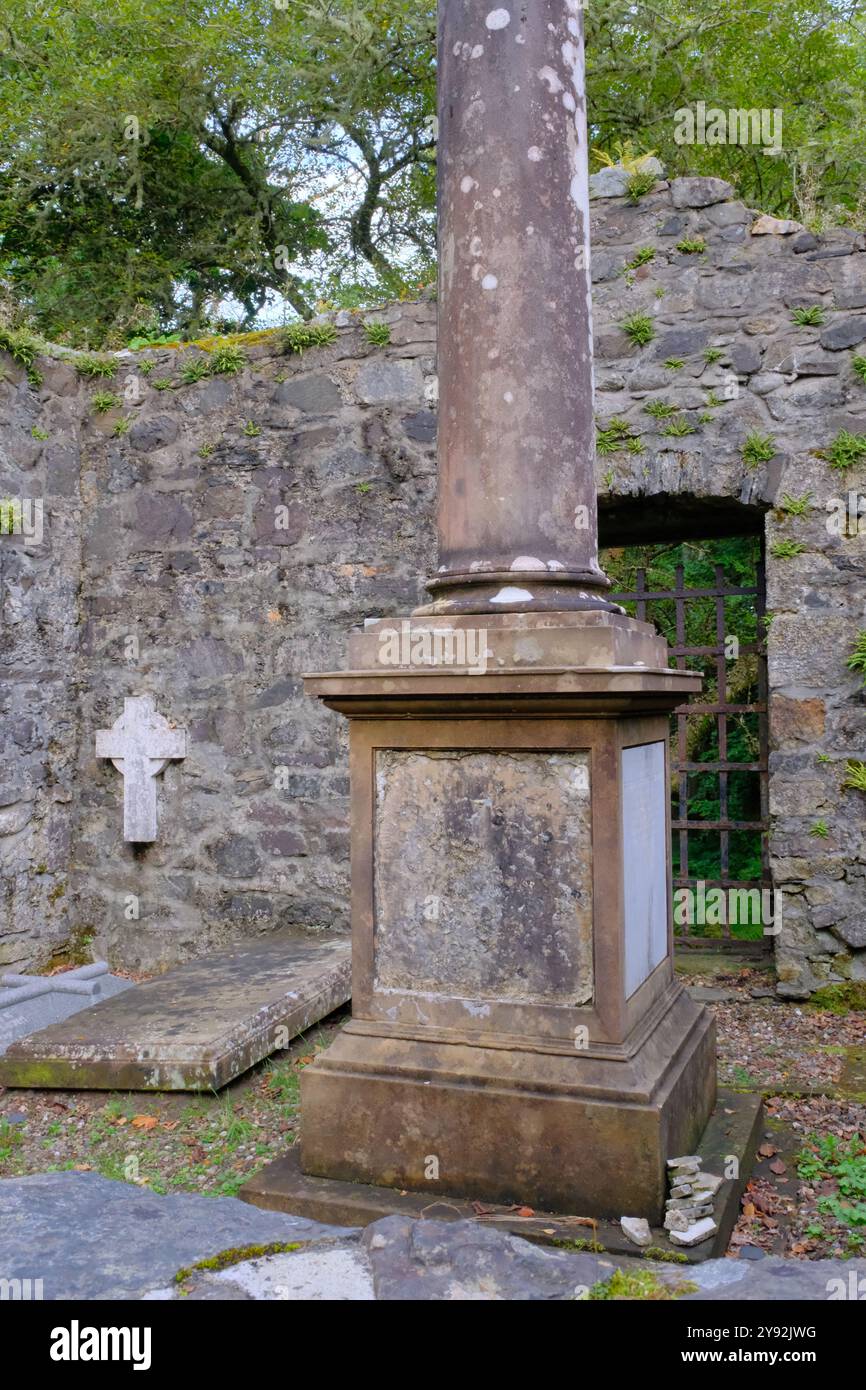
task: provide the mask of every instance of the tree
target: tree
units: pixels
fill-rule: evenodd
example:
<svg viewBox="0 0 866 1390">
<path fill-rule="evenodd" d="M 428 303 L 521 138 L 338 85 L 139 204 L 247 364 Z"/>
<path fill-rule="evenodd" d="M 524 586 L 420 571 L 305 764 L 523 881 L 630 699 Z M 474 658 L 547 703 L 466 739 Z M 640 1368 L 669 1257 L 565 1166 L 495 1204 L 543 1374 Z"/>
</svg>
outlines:
<svg viewBox="0 0 866 1390">
<path fill-rule="evenodd" d="M 418 21 L 413 3 L 291 0 L 288 6 L 257 0 L 75 0 L 71 3 L 8 0 L 0 29 L 0 108 L 5 152 L 0 177 L 0 269 L 48 335 L 71 341 L 121 339 L 145 306 L 164 328 L 200 329 L 209 307 L 229 296 L 239 303 L 244 326 L 251 324 L 270 297 L 282 297 L 300 315 L 309 317 L 316 293 L 329 292 L 337 278 L 390 293 L 430 263 L 433 246 L 433 174 L 423 169 L 434 148 L 426 117 L 432 108 L 435 77 L 429 19 Z"/>
<path fill-rule="evenodd" d="M 4 0 L 0 31 L 0 274 L 45 334 L 71 342 L 116 343 L 140 320 L 193 334 L 229 300 L 246 327 L 269 305 L 308 317 L 319 299 L 351 304 L 391 296 L 430 277 L 435 254 L 435 0 Z M 862 0 L 667 0 L 594 0 L 586 9 L 591 143 L 609 152 L 623 141 L 658 151 L 672 173 L 714 173 L 732 180 L 749 206 L 820 220 L 866 218 L 866 162 L 861 133 L 866 121 L 866 46 Z M 676 143 L 677 113 L 699 101 L 724 109 L 780 108 L 783 121 L 782 151 L 772 156 L 756 145 Z"/>
</svg>

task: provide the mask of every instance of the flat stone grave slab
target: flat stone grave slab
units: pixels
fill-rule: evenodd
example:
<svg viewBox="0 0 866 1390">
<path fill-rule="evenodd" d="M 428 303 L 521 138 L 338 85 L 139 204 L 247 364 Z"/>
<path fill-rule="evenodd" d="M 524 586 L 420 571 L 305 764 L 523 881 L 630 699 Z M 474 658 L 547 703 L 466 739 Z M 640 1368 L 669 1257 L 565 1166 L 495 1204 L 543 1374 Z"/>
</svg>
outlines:
<svg viewBox="0 0 866 1390">
<path fill-rule="evenodd" d="M 179 1091 L 217 1090 L 348 1001 L 351 993 L 351 943 L 346 937 L 322 941 L 284 933 L 215 953 L 175 968 L 76 1015 L 11 1043 L 0 1059 L 0 1085 L 10 1087 Z"/>
<path fill-rule="evenodd" d="M 4 1053 L 15 1040 L 63 1020 L 76 1013 L 132 987 L 132 982 L 109 973 L 109 966 L 104 962 L 97 962 L 70 971 L 50 976 L 36 976 L 8 973 L 0 977 L 0 1054 Z"/>
</svg>

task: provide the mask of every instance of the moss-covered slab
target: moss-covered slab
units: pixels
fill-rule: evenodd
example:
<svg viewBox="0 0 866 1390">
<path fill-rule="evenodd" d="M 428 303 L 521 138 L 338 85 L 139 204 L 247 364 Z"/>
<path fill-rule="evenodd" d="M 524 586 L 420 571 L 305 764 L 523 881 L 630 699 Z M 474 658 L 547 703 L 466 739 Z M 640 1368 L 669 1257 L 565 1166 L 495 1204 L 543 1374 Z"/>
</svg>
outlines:
<svg viewBox="0 0 866 1390">
<path fill-rule="evenodd" d="M 219 1089 L 345 1003 L 350 998 L 351 948 L 348 939 L 315 940 L 294 935 L 277 935 L 216 953 L 176 968 L 66 1020 L 17 1040 L 0 1059 L 0 1087 L 193 1091 Z"/>
</svg>

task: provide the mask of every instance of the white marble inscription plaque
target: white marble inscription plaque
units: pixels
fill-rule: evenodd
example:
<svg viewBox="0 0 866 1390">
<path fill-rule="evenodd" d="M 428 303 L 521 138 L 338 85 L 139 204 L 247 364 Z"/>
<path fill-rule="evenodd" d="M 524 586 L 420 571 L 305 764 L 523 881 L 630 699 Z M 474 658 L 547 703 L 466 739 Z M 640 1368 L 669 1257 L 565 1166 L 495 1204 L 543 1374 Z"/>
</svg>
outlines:
<svg viewBox="0 0 866 1390">
<path fill-rule="evenodd" d="M 625 995 L 630 997 L 666 957 L 668 946 L 668 902 L 665 746 L 661 741 L 624 749 L 622 755 L 622 806 L 625 957 Z"/>
</svg>

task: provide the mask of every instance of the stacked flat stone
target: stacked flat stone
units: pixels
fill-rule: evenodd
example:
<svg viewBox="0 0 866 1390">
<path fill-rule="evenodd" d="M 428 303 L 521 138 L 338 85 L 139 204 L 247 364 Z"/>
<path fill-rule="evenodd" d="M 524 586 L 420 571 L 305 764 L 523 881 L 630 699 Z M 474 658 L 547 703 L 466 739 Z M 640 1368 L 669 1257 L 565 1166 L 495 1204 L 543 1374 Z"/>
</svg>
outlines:
<svg viewBox="0 0 866 1390">
<path fill-rule="evenodd" d="M 701 1159 L 697 1154 L 669 1159 L 667 1163 L 670 1194 L 666 1204 L 666 1213 L 664 1224 L 672 1244 L 684 1246 L 698 1245 L 716 1233 L 718 1229 L 713 1213 L 713 1198 L 724 1180 L 714 1175 L 701 1173 Z"/>
</svg>

